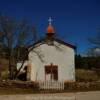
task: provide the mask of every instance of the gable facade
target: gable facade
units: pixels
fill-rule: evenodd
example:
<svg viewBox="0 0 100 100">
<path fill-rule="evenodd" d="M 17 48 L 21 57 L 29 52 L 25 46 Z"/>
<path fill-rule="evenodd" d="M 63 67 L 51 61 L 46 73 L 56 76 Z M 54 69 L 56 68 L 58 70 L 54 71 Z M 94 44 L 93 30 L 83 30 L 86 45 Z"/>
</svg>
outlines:
<svg viewBox="0 0 100 100">
<path fill-rule="evenodd" d="M 27 74 L 27 80 L 32 81 L 44 81 L 42 82 L 49 81 L 59 81 L 70 82 L 75 81 L 75 46 L 74 46 L 59 39 L 55 38 L 55 31 L 52 25 L 51 26 L 51 22 L 49 22 L 49 26 L 48 24 L 46 35 L 44 39 L 42 39 L 34 44 L 30 46 L 29 45 L 28 52 L 28 60 L 26 66 L 27 68 L 25 70 Z M 22 68 L 23 70 L 25 66 L 23 64 Z"/>
<path fill-rule="evenodd" d="M 54 40 L 53 45 L 52 45 L 45 43 L 41 44 L 41 43 L 36 44 L 36 47 L 32 49 L 32 47 L 30 47 L 31 51 L 29 52 L 28 59 L 29 61 L 28 62 L 29 68 L 28 66 L 29 74 L 27 74 L 27 76 L 28 80 L 35 81 L 47 81 L 51 80 L 58 81 L 75 81 L 75 63 L 74 59 L 75 52 L 73 48 L 69 46 L 63 44 L 56 41 L 55 42 Z"/>
</svg>

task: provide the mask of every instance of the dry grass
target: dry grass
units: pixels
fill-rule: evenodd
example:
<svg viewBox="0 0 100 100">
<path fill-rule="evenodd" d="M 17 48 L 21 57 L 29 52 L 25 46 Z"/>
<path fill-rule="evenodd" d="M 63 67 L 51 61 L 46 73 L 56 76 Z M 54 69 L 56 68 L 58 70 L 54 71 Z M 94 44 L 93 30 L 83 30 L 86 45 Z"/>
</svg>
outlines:
<svg viewBox="0 0 100 100">
<path fill-rule="evenodd" d="M 95 71 L 91 70 L 80 69 L 76 69 L 76 81 L 99 81 L 100 80 L 100 76 L 98 76 L 98 75 Z"/>
<path fill-rule="evenodd" d="M 6 59 L 0 59 L 0 80 L 5 79 L 9 78 L 8 77 L 8 60 Z"/>
</svg>

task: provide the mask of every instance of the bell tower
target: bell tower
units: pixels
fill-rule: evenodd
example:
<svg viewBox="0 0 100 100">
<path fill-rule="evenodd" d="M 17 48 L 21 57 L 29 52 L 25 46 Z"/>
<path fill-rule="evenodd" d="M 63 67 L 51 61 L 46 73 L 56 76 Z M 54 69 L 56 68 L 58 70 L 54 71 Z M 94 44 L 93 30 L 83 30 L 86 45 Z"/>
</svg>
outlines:
<svg viewBox="0 0 100 100">
<path fill-rule="evenodd" d="M 46 36 L 50 38 L 54 36 L 55 32 L 53 25 L 52 27 L 52 21 L 53 21 L 50 16 L 48 22 L 49 22 L 48 26 L 46 30 Z"/>
</svg>

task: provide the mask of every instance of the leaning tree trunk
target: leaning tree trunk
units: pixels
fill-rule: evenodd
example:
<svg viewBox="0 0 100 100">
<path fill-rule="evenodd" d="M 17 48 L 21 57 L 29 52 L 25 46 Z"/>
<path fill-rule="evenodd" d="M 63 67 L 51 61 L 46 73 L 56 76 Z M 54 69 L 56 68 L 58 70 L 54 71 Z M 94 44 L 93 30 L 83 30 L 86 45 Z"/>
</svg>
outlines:
<svg viewBox="0 0 100 100">
<path fill-rule="evenodd" d="M 13 80 L 16 72 L 16 64 L 14 55 L 13 54 L 13 50 L 10 54 L 9 59 L 9 77 L 12 81 Z"/>
<path fill-rule="evenodd" d="M 12 57 L 10 47 L 9 49 L 9 77 L 12 81 L 13 77 L 13 73 L 12 62 Z"/>
</svg>

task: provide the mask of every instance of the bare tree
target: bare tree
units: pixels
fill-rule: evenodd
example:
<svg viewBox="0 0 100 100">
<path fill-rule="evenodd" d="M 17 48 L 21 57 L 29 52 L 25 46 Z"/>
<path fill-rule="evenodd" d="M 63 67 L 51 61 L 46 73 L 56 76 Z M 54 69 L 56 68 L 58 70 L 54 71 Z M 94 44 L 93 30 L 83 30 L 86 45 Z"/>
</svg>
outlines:
<svg viewBox="0 0 100 100">
<path fill-rule="evenodd" d="M 95 45 L 96 46 L 100 48 L 100 28 L 98 28 L 97 31 L 97 35 L 95 37 L 91 38 L 88 39 L 90 43 Z"/>
<path fill-rule="evenodd" d="M 99 57 L 100 55 L 100 48 L 98 47 L 92 47 L 91 49 L 90 47 L 86 54 L 90 57 Z"/>
<path fill-rule="evenodd" d="M 92 38 L 92 37 L 87 40 L 93 45 L 92 48 L 89 49 L 87 53 L 88 56 L 96 56 L 94 57 L 100 56 L 100 27 L 99 29 L 98 27 L 96 36 Z"/>
<path fill-rule="evenodd" d="M 24 46 L 28 45 L 33 42 L 34 42 L 34 37 L 35 39 L 36 35 L 35 31 L 32 31 L 36 29 L 35 28 L 28 24 L 26 20 L 21 20 L 20 22 L 12 19 L 12 18 L 2 15 L 0 15 L 0 33 L 2 33 L 1 36 L 1 38 L 2 36 L 4 41 L 2 42 L 8 47 L 9 61 L 9 78 L 12 79 L 14 78 L 14 72 L 15 68 L 14 63 L 15 65 L 14 51 L 14 47 L 19 46 Z M 19 50 L 18 51 L 19 53 Z"/>
</svg>

